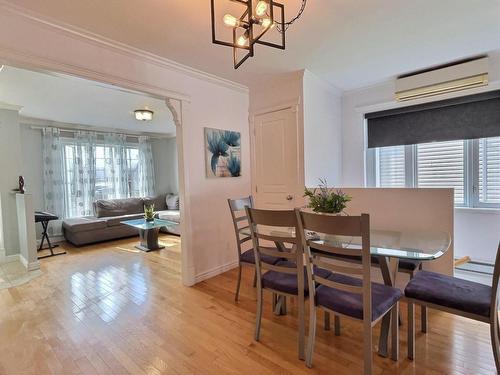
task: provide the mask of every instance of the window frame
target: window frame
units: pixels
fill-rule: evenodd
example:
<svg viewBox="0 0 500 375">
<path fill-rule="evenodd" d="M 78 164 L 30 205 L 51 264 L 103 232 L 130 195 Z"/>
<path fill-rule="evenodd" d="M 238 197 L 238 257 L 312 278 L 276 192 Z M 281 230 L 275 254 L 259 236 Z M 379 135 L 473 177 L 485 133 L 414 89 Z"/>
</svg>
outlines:
<svg viewBox="0 0 500 375">
<path fill-rule="evenodd" d="M 500 203 L 486 203 L 480 201 L 479 174 L 479 143 L 480 139 L 473 139 L 469 140 L 464 140 L 464 204 L 455 204 L 455 208 L 490 209 L 500 210 Z M 417 183 L 417 145 L 405 145 L 405 188 L 418 188 Z M 376 184 L 379 180 L 378 172 L 379 170 L 378 163 L 379 159 L 378 148 L 366 149 L 366 170 L 366 187 L 380 187 Z"/>
<path fill-rule="evenodd" d="M 63 161 L 63 180 L 64 188 L 66 192 L 65 197 L 65 213 L 68 218 L 71 218 L 82 217 L 70 215 L 72 208 L 72 198 L 74 195 L 74 188 L 68 178 L 67 158 L 66 147 L 74 145 L 73 137 L 61 137 L 61 142 L 63 149 L 62 153 Z M 128 198 L 140 197 L 140 191 L 138 195 L 132 194 L 131 184 L 133 183 L 131 173 L 131 163 L 133 159 L 130 156 L 130 150 L 133 149 L 138 151 L 137 163 L 140 159 L 139 152 L 140 154 L 140 148 L 138 143 L 126 142 L 125 145 L 127 156 L 126 160 L 127 162 L 127 182 L 129 185 L 129 194 Z M 97 147 L 101 147 L 105 146 L 105 141 L 99 140 L 95 143 Z"/>
</svg>

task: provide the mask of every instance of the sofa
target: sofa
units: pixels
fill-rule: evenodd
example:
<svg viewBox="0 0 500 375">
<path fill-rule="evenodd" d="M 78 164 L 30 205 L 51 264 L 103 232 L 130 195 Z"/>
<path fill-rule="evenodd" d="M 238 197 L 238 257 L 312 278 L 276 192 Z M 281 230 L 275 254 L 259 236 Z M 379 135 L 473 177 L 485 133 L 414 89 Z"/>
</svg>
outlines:
<svg viewBox="0 0 500 375">
<path fill-rule="evenodd" d="M 180 213 L 178 203 L 178 196 L 169 194 L 164 194 L 153 198 L 134 198 L 103 200 L 98 200 L 93 203 L 94 216 L 90 216 L 75 218 L 71 218 L 63 220 L 62 226 L 65 239 L 72 244 L 76 246 L 81 246 L 94 243 L 134 236 L 139 234 L 137 229 L 121 223 L 122 221 L 144 218 L 144 206 L 154 204 L 157 217 L 175 222 L 176 224 L 161 228 L 162 232 L 171 233 L 179 235 Z M 170 207 L 166 206 L 168 201 L 171 205 Z"/>
</svg>

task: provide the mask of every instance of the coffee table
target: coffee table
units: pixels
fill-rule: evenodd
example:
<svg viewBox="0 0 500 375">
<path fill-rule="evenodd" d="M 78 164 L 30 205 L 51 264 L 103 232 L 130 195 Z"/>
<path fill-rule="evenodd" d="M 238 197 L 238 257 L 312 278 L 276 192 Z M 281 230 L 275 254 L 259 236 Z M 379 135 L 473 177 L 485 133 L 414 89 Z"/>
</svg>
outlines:
<svg viewBox="0 0 500 375">
<path fill-rule="evenodd" d="M 163 249 L 165 247 L 158 243 L 158 234 L 161 227 L 165 227 L 171 225 L 178 225 L 175 222 L 167 220 L 157 219 L 155 217 L 154 221 L 149 222 L 144 219 L 139 219 L 123 221 L 120 223 L 127 225 L 137 228 L 139 230 L 140 238 L 140 244 L 135 246 L 138 249 L 147 252 L 155 250 Z"/>
</svg>

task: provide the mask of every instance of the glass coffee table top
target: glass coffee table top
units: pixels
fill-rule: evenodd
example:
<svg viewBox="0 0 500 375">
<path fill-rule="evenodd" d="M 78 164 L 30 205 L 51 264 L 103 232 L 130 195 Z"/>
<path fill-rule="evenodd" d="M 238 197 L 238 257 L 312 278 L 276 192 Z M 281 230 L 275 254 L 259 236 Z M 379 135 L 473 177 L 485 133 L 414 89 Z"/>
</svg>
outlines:
<svg viewBox="0 0 500 375">
<path fill-rule="evenodd" d="M 138 229 L 146 230 L 151 229 L 158 228 L 171 225 L 178 225 L 178 223 L 172 221 L 160 219 L 155 219 L 154 221 L 148 222 L 144 219 L 135 219 L 133 220 L 129 220 L 123 221 L 120 223 L 125 224 L 134 227 Z"/>
</svg>

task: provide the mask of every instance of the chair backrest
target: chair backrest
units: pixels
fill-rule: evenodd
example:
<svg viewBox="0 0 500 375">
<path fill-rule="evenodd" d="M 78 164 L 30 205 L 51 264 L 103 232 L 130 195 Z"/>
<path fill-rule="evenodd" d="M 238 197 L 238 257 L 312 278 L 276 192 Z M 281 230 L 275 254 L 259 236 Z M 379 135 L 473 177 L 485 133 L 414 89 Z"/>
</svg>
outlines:
<svg viewBox="0 0 500 375">
<path fill-rule="evenodd" d="M 500 275 L 500 243 L 499 241 L 496 257 L 493 276 L 492 291 L 492 299 L 491 303 L 490 312 L 491 318 L 497 319 L 498 301 L 498 291 Z"/>
<path fill-rule="evenodd" d="M 360 294 L 363 296 L 363 308 L 364 316 L 371 318 L 371 285 L 370 270 L 371 266 L 370 245 L 370 236 L 369 215 L 365 214 L 358 216 L 337 216 L 303 212 L 296 208 L 299 229 L 302 234 L 303 247 L 306 258 L 306 265 L 310 294 L 313 299 L 316 284 L 320 284 L 343 291 Z M 323 278 L 315 274 L 314 266 L 322 268 L 338 274 L 352 275 L 361 279 L 361 286 L 348 285 Z M 342 246 L 348 241 L 336 241 L 334 236 L 361 237 L 361 248 L 351 247 L 347 248 Z M 332 258 L 339 256 L 361 256 L 361 264 L 338 265 L 338 261 L 332 262 Z M 310 236 L 306 232 L 314 232 L 315 236 Z M 321 239 L 317 239 L 317 234 Z"/>
<path fill-rule="evenodd" d="M 240 231 L 243 229 L 248 228 L 249 224 L 245 209 L 245 207 L 253 207 L 254 204 L 252 196 L 236 199 L 228 199 L 228 202 L 235 232 L 237 244 L 238 256 L 241 256 L 242 249 L 241 245 L 251 239 L 251 235 L 243 235 Z"/>
<path fill-rule="evenodd" d="M 304 291 L 304 282 L 302 240 L 299 235 L 296 213 L 292 210 L 265 210 L 246 207 L 246 210 L 249 220 L 255 255 L 256 262 L 257 280 L 260 284 L 263 270 L 270 270 L 287 274 L 297 274 L 299 291 Z M 260 261 L 263 254 L 285 259 L 290 262 L 285 265 L 273 265 Z M 274 242 L 277 246 L 265 246 L 266 241 Z M 286 246 L 291 244 L 291 248 Z"/>
</svg>

